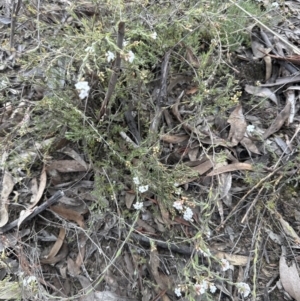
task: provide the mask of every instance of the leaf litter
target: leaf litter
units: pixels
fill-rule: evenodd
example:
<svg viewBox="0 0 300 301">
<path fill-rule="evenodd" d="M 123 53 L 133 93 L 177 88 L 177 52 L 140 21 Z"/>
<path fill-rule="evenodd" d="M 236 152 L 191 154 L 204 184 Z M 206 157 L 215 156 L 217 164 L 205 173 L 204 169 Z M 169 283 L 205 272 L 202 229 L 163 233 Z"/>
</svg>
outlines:
<svg viewBox="0 0 300 301">
<path fill-rule="evenodd" d="M 3 6 L 6 15 L 0 18 L 4 45 L 1 49 L 2 95 L 0 117 L 1 159 L 0 247 L 1 253 L 0 298 L 51 300 L 55 298 L 81 300 L 200 300 L 207 293 L 212 300 L 230 300 L 248 296 L 252 287 L 253 298 L 282 298 L 282 292 L 273 288 L 278 272 L 284 290 L 294 299 L 299 300 L 297 263 L 300 239 L 298 235 L 299 226 L 294 214 L 298 207 L 299 137 L 299 74 L 298 28 L 293 19 L 300 11 L 296 1 L 287 1 L 278 8 L 267 0 L 261 4 L 272 18 L 261 21 L 250 14 L 251 25 L 243 26 L 239 39 L 248 39 L 251 45 L 233 50 L 221 40 L 219 23 L 233 10 L 244 11 L 236 2 L 221 3 L 217 24 L 201 12 L 206 2 L 195 3 L 198 17 L 214 28 L 209 34 L 204 28 L 185 23 L 185 18 L 196 18 L 193 11 L 172 2 L 174 13 L 168 14 L 169 29 L 180 20 L 182 26 L 170 34 L 176 40 L 161 45 L 162 29 L 159 24 L 167 19 L 159 1 L 153 5 L 157 10 L 134 3 L 124 3 L 124 14 L 131 5 L 143 25 L 136 32 L 130 23 L 114 19 L 116 15 L 103 3 L 78 2 L 72 6 L 69 2 L 45 3 L 33 8 L 22 0 L 10 5 L 8 0 Z M 73 49 L 69 43 L 79 35 L 85 46 L 77 45 L 80 54 L 62 55 L 63 51 Z M 90 39 L 81 34 L 89 30 L 89 21 L 98 27 L 101 34 Z M 23 36 L 36 30 L 50 39 L 44 42 Z M 32 56 L 49 52 L 53 57 L 24 62 Z M 60 46 L 52 37 L 60 38 L 62 32 L 71 33 L 69 40 L 63 39 Z M 85 93 L 74 88 L 79 81 L 87 83 Z M 110 63 L 107 53 L 112 53 L 117 58 Z M 224 74 L 220 67 L 224 62 L 228 68 Z M 224 271 L 226 260 L 232 272 Z M 37 27 L 36 16 L 44 27 Z M 260 271 L 258 261 L 264 267 Z"/>
</svg>

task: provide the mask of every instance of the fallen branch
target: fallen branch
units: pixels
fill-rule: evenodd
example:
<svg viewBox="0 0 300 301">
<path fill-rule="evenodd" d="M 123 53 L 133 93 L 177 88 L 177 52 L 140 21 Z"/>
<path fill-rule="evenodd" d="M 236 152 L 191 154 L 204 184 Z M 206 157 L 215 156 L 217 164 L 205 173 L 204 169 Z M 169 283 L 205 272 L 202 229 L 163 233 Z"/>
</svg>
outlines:
<svg viewBox="0 0 300 301">
<path fill-rule="evenodd" d="M 59 191 L 54 194 L 54 195 L 41 205 L 36 207 L 34 211 L 21 222 L 23 223 L 31 219 L 42 212 L 49 207 L 53 205 L 58 202 L 58 200 L 62 198 L 64 195 L 65 194 L 61 191 Z M 20 219 L 22 219 L 22 217 L 19 218 L 1 228 L 0 229 L 0 234 L 2 234 L 14 228 L 18 225 Z"/>
<path fill-rule="evenodd" d="M 11 52 L 15 51 L 14 46 L 14 40 L 15 28 L 17 16 L 19 12 L 22 2 L 22 0 L 18 0 L 17 2 L 15 1 L 13 1 L 13 5 L 11 15 L 11 25 L 10 42 L 10 50 Z"/>
<path fill-rule="evenodd" d="M 107 91 L 99 113 L 98 120 L 100 121 L 101 118 L 106 112 L 107 107 L 113 93 L 114 92 L 120 70 L 121 64 L 121 55 L 120 51 L 122 50 L 124 37 L 125 33 L 125 22 L 120 22 L 118 26 L 117 47 L 121 50 L 117 52 L 116 59 L 113 67 L 112 70 L 113 71 L 109 82 Z"/>
</svg>

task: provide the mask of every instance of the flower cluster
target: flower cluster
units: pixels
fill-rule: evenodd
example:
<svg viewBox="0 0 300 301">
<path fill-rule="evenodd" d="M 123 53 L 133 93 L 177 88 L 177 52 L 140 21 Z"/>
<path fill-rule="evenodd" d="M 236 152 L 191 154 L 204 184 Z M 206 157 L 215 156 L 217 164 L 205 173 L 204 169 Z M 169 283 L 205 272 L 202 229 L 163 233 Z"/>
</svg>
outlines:
<svg viewBox="0 0 300 301">
<path fill-rule="evenodd" d="M 184 212 L 183 214 L 183 218 L 188 221 L 192 221 L 193 213 L 194 212 L 190 209 L 192 208 L 186 207 Z"/>
<path fill-rule="evenodd" d="M 80 81 L 75 84 L 75 89 L 76 87 L 78 94 L 79 92 L 79 98 L 82 99 L 86 99 L 84 98 L 88 97 L 88 93 L 90 89 L 89 85 L 87 81 Z"/>
<path fill-rule="evenodd" d="M 132 63 L 135 57 L 134 53 L 130 50 L 127 54 L 124 55 L 124 60 L 130 62 L 128 63 Z"/>
<path fill-rule="evenodd" d="M 206 280 L 203 280 L 199 283 L 195 283 L 197 284 L 193 285 L 193 289 L 194 289 L 197 295 L 201 295 L 207 292 L 208 288 L 210 292 L 210 293 L 214 294 L 216 292 L 217 288 L 214 283 L 212 283 Z M 181 297 L 182 295 L 182 291 L 183 293 L 186 289 L 183 287 L 179 285 L 174 290 L 174 292 L 177 297 Z"/>
<path fill-rule="evenodd" d="M 196 294 L 199 295 L 203 294 L 209 289 L 211 293 L 215 293 L 217 288 L 216 287 L 214 284 L 215 283 L 211 283 L 206 280 L 202 280 L 202 282 L 197 284 L 195 284 L 194 289 L 195 287 Z"/>
<path fill-rule="evenodd" d="M 198 248 L 195 249 L 202 254 L 202 256 L 206 257 L 210 257 L 211 255 L 210 251 L 208 248 L 207 251 L 203 251 L 202 249 L 198 247 Z"/>
<path fill-rule="evenodd" d="M 182 296 L 181 292 L 181 288 L 180 287 L 176 287 L 174 290 L 175 295 L 178 297 Z"/>
<path fill-rule="evenodd" d="M 243 295 L 244 298 L 247 298 L 249 295 L 251 291 L 250 287 L 247 283 L 239 282 L 240 283 L 236 283 L 236 287 L 237 287 L 239 293 Z"/>
<path fill-rule="evenodd" d="M 234 270 L 233 269 L 233 266 L 231 265 L 230 264 L 228 260 L 226 259 L 222 259 L 221 262 L 222 271 L 226 271 L 230 269 Z"/>
<path fill-rule="evenodd" d="M 155 31 L 151 33 L 150 36 L 152 39 L 156 40 L 157 38 L 157 31 L 156 33 Z"/>
<path fill-rule="evenodd" d="M 143 208 L 143 203 L 141 202 L 137 202 L 133 205 L 134 209 L 139 210 Z"/>
<path fill-rule="evenodd" d="M 130 62 L 128 63 L 132 63 L 135 57 L 134 53 L 131 50 L 127 53 L 123 53 L 123 52 L 121 53 L 122 57 L 124 60 Z M 106 59 L 108 63 L 114 60 L 115 58 L 115 54 L 113 52 L 109 51 L 107 51 L 106 54 Z"/>
<path fill-rule="evenodd" d="M 137 188 L 140 193 L 144 193 L 144 192 L 148 191 L 149 187 L 149 185 L 139 185 L 141 184 L 140 180 L 136 175 L 134 178 L 133 176 L 133 181 Z M 143 203 L 141 202 L 137 202 L 132 206 L 137 210 L 138 210 L 142 209 L 143 205 Z"/>
<path fill-rule="evenodd" d="M 179 211 L 179 212 L 183 213 L 183 218 L 188 221 L 193 221 L 192 216 L 193 218 L 193 212 L 191 208 L 183 204 L 187 201 L 186 200 L 185 198 L 181 198 L 181 199 L 176 201 L 173 203 L 173 207 Z"/>
<path fill-rule="evenodd" d="M 115 58 L 115 54 L 113 52 L 109 51 L 107 51 L 106 56 L 107 61 L 108 63 L 114 60 Z"/>
<path fill-rule="evenodd" d="M 147 191 L 148 191 L 149 187 L 149 185 L 140 185 L 141 183 L 138 177 L 134 177 L 133 180 L 134 184 L 138 187 L 138 191 L 141 193 L 143 193 Z"/>
<path fill-rule="evenodd" d="M 248 125 L 247 128 L 247 132 L 252 133 L 255 131 L 255 126 L 253 125 Z"/>
</svg>

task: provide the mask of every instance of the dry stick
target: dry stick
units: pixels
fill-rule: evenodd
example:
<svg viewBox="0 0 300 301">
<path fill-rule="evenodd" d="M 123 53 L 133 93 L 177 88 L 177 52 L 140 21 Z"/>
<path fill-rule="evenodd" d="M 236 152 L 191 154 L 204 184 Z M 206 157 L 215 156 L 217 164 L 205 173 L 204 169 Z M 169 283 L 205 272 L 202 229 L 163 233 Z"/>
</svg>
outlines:
<svg viewBox="0 0 300 301">
<path fill-rule="evenodd" d="M 118 26 L 117 46 L 120 50 L 117 52 L 116 59 L 114 65 L 112 69 L 112 74 L 109 82 L 107 91 L 99 113 L 98 120 L 102 119 L 101 118 L 106 112 L 107 107 L 110 100 L 115 89 L 119 73 L 120 73 L 121 61 L 121 53 L 120 53 L 123 47 L 123 43 L 125 32 L 125 22 L 120 22 Z"/>
<path fill-rule="evenodd" d="M 157 246 L 165 249 L 169 249 L 171 251 L 175 253 L 191 256 L 192 254 L 196 254 L 201 257 L 202 253 L 203 252 L 195 250 L 195 247 L 191 247 L 183 245 L 177 245 L 176 243 L 170 242 L 166 242 L 154 239 L 153 240 Z M 138 235 L 138 230 L 137 233 L 131 233 L 130 237 L 134 240 L 144 244 L 148 246 L 151 246 L 151 239 L 146 236 L 139 234 Z"/>
<path fill-rule="evenodd" d="M 51 206 L 55 204 L 60 199 L 64 196 L 64 193 L 61 191 L 59 191 L 54 194 L 54 195 L 41 205 L 36 207 L 34 211 L 21 222 L 23 223 L 31 219 L 35 216 L 39 214 L 46 209 Z M 14 228 L 18 225 L 19 221 L 22 218 L 19 218 L 1 228 L 0 229 L 0 234 L 4 233 Z"/>
<path fill-rule="evenodd" d="M 255 17 L 248 12 L 239 5 L 232 0 L 229 0 L 229 1 L 245 13 L 251 18 L 254 20 L 259 24 L 265 29 L 271 33 L 275 36 L 281 41 L 285 44 L 289 46 L 295 53 L 300 55 L 300 51 L 299 48 L 290 43 L 277 33 L 275 32 L 267 26 L 260 21 Z"/>
<path fill-rule="evenodd" d="M 161 65 L 161 73 L 160 88 L 157 94 L 156 101 L 155 116 L 150 126 L 150 131 L 154 133 L 157 133 L 158 129 L 161 119 L 164 108 L 162 107 L 165 102 L 167 95 L 167 82 L 169 70 L 169 62 L 171 51 L 170 49 L 165 55 L 164 59 Z"/>
<path fill-rule="evenodd" d="M 10 42 L 10 51 L 13 51 L 14 47 L 14 37 L 16 21 L 17 15 L 19 11 L 21 6 L 22 0 L 18 0 L 18 2 L 13 1 L 13 4 L 11 18 L 11 25 Z"/>
</svg>

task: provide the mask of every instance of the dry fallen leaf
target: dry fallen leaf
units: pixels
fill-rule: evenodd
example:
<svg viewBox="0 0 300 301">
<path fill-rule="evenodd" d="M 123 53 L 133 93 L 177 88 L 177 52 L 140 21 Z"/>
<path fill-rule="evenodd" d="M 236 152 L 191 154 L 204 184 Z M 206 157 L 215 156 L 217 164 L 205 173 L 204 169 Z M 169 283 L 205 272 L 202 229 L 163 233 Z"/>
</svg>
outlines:
<svg viewBox="0 0 300 301">
<path fill-rule="evenodd" d="M 185 45 L 184 45 L 186 48 L 186 58 L 189 63 L 195 68 L 199 68 L 200 67 L 200 63 L 198 57 L 194 54 L 192 49 L 189 47 Z"/>
<path fill-rule="evenodd" d="M 223 252 L 218 252 L 214 255 L 218 258 L 221 259 L 227 259 L 230 263 L 230 264 L 238 266 L 245 266 L 247 263 L 249 258 L 248 256 L 232 254 L 227 253 Z"/>
<path fill-rule="evenodd" d="M 232 174 L 228 172 L 229 173 L 224 173 L 219 176 L 219 184 L 218 188 L 220 196 L 220 197 L 225 204 L 230 208 L 232 205 L 232 198 L 230 192 L 231 187 L 232 183 Z"/>
<path fill-rule="evenodd" d="M 136 195 L 133 191 L 131 192 L 129 191 L 125 191 L 125 203 L 127 208 L 130 209 L 136 197 Z"/>
<path fill-rule="evenodd" d="M 0 203 L 0 227 L 3 227 L 8 221 L 8 214 L 7 210 L 8 202 L 8 198 L 11 192 L 13 191 L 14 185 L 15 184 L 13 178 L 10 173 L 5 171 L 4 174 L 2 184 L 1 196 Z"/>
<path fill-rule="evenodd" d="M 66 233 L 65 229 L 64 228 L 60 228 L 60 231 L 56 241 L 52 247 L 48 255 L 44 257 L 47 259 L 51 259 L 57 255 L 63 244 Z"/>
<path fill-rule="evenodd" d="M 295 231 L 290 225 L 288 222 L 283 219 L 281 215 L 277 213 L 277 214 L 279 217 L 279 222 L 280 222 L 285 234 L 293 239 L 296 244 L 300 245 L 300 238 Z"/>
<path fill-rule="evenodd" d="M 188 135 L 171 135 L 165 134 L 161 136 L 160 135 L 160 140 L 164 141 L 165 142 L 174 144 L 181 143 L 189 139 L 190 136 Z"/>
<path fill-rule="evenodd" d="M 87 168 L 80 163 L 74 160 L 54 160 L 50 162 L 47 168 L 47 171 L 54 170 L 56 170 L 63 173 L 76 172 L 80 172 L 87 171 Z"/>
<path fill-rule="evenodd" d="M 287 102 L 283 110 L 280 112 L 271 125 L 265 132 L 263 135 L 263 138 L 266 139 L 271 135 L 279 130 L 283 125 L 285 121 L 289 118 L 291 105 L 290 102 Z"/>
<path fill-rule="evenodd" d="M 285 252 L 283 247 L 283 251 L 282 254 L 280 258 L 279 267 L 280 279 L 283 286 L 283 287 L 288 294 L 295 299 L 295 300 L 300 301 L 300 280 L 298 272 L 296 265 L 294 261 L 292 261 L 291 265 L 287 265 L 286 260 L 284 254 Z"/>
<path fill-rule="evenodd" d="M 262 84 L 259 86 L 263 87 L 269 87 L 280 86 L 284 86 L 286 84 L 296 83 L 300 82 L 300 75 L 296 75 L 298 76 L 290 76 L 279 78 L 274 82 L 276 83 L 272 83 Z"/>
<path fill-rule="evenodd" d="M 245 87 L 245 91 L 250 94 L 253 95 L 265 98 L 269 98 L 271 100 L 277 105 L 278 105 L 278 101 L 276 96 L 274 92 L 272 92 L 269 88 L 265 88 L 260 86 L 256 86 L 246 85 Z"/>
<path fill-rule="evenodd" d="M 80 164 L 87 170 L 88 169 L 88 165 L 81 157 L 77 152 L 69 147 L 66 147 L 61 150 L 60 151 L 66 154 L 72 158 Z"/>
<path fill-rule="evenodd" d="M 128 298 L 122 297 L 118 295 L 115 293 L 109 291 L 105 291 L 99 292 L 101 291 L 97 291 L 94 293 L 95 299 L 93 300 L 98 301 L 137 301 L 137 299 Z"/>
<path fill-rule="evenodd" d="M 66 219 L 74 221 L 82 228 L 84 228 L 84 220 L 82 215 L 76 211 L 62 206 L 57 205 L 55 206 L 51 206 L 50 209 L 62 217 L 66 218 Z"/>
<path fill-rule="evenodd" d="M 228 138 L 228 140 L 232 142 L 232 146 L 234 146 L 238 144 L 244 137 L 247 128 L 247 124 L 244 116 L 242 110 L 242 106 L 240 103 L 236 108 L 230 115 L 227 121 L 231 126 Z"/>
<path fill-rule="evenodd" d="M 153 248 L 150 253 L 150 259 L 149 264 L 150 272 L 151 274 L 158 286 L 156 290 L 156 293 L 159 293 L 161 289 L 162 291 L 167 290 L 169 286 L 169 278 L 167 277 L 163 277 L 159 270 L 160 265 L 160 261 L 158 253 L 156 249 L 154 248 Z"/>
<path fill-rule="evenodd" d="M 35 211 L 36 208 L 32 208 L 30 209 L 22 210 L 20 213 L 20 215 L 18 221 L 17 227 L 19 228 L 22 222 Z"/>
<path fill-rule="evenodd" d="M 265 48 L 263 43 L 254 35 L 252 33 L 251 39 L 252 37 L 251 46 L 253 54 L 256 58 L 263 58 L 269 51 L 269 50 Z"/>
<path fill-rule="evenodd" d="M 77 279 L 80 283 L 84 292 L 84 296 L 82 296 L 80 297 L 80 301 L 94 301 L 95 299 L 94 291 L 93 291 L 91 283 L 89 279 L 81 275 L 77 275 L 76 277 Z"/>
<path fill-rule="evenodd" d="M 188 95 L 192 95 L 196 93 L 197 91 L 198 93 L 199 88 L 197 87 L 192 87 L 187 90 L 186 91 L 187 96 Z"/>
<path fill-rule="evenodd" d="M 252 138 L 249 138 L 248 134 L 246 131 L 245 136 L 240 142 L 242 146 L 243 145 L 250 154 L 250 152 L 256 154 L 261 154 L 257 147 L 251 139 Z"/>
<path fill-rule="evenodd" d="M 40 183 L 36 192 L 32 197 L 30 203 L 31 201 L 31 204 L 28 209 L 30 209 L 34 207 L 40 200 L 43 195 L 46 186 L 47 180 L 47 178 L 46 169 L 44 165 L 42 172 L 41 173 L 40 179 Z"/>
<path fill-rule="evenodd" d="M 80 274 L 80 269 L 73 259 L 70 258 L 70 256 L 67 260 L 67 266 L 69 274 L 73 277 L 74 277 Z"/>
<path fill-rule="evenodd" d="M 214 166 L 213 161 L 209 159 L 206 160 L 206 161 L 196 166 L 191 168 L 194 172 L 195 171 L 199 173 L 199 175 L 203 175 L 204 174 Z"/>
<path fill-rule="evenodd" d="M 245 163 L 235 163 L 231 164 L 215 169 L 208 174 L 206 175 L 209 176 L 213 176 L 227 172 L 229 172 L 239 170 L 253 170 L 253 168 L 251 164 Z"/>
<path fill-rule="evenodd" d="M 287 103 L 291 103 L 289 104 L 291 105 L 290 112 L 288 120 L 288 124 L 294 123 L 293 122 L 296 111 L 295 104 L 296 98 L 295 94 L 295 90 L 288 90 L 285 92 L 286 98 Z"/>
<path fill-rule="evenodd" d="M 54 264 L 60 261 L 65 259 L 69 252 L 67 243 L 63 243 L 62 247 L 61 247 L 60 251 L 55 257 L 49 258 L 44 258 L 40 259 L 40 262 L 46 264 Z"/>
</svg>

